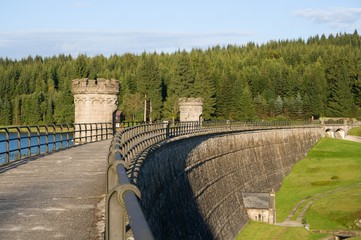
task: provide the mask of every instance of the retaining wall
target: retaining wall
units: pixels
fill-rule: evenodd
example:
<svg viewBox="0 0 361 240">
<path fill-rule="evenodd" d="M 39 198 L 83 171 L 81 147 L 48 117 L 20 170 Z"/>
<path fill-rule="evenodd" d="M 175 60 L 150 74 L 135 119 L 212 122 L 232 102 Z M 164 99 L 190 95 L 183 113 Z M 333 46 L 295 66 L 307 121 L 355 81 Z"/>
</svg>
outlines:
<svg viewBox="0 0 361 240">
<path fill-rule="evenodd" d="M 142 196 L 141 204 L 154 235 L 158 239 L 232 239 L 248 221 L 248 217 L 242 201 L 242 192 L 269 192 L 273 188 L 277 191 L 283 179 L 291 169 L 295 162 L 303 158 L 307 152 L 322 136 L 322 129 L 314 128 L 312 129 L 275 130 L 252 132 L 242 132 L 224 135 L 205 135 L 170 141 L 159 146 L 148 154 L 140 169 L 140 174 L 137 180 Z"/>
</svg>

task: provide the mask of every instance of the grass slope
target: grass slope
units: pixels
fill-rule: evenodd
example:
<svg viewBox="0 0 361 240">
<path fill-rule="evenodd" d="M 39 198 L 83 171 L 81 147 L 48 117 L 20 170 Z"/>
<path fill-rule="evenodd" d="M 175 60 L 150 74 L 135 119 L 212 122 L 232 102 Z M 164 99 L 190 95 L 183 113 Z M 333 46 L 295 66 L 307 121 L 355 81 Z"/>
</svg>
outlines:
<svg viewBox="0 0 361 240">
<path fill-rule="evenodd" d="M 359 136 L 361 136 L 361 127 L 356 127 L 354 128 L 353 128 L 349 130 L 348 135 Z"/>
<path fill-rule="evenodd" d="M 326 234 L 314 233 L 309 231 L 302 227 L 284 227 L 258 222 L 251 221 L 236 237 L 237 240 L 245 239 L 260 240 L 266 240 L 264 239 L 271 240 L 303 240 L 308 239 L 312 240 L 321 239 L 329 235 Z"/>
<path fill-rule="evenodd" d="M 284 180 L 280 189 L 276 194 L 277 214 L 277 222 L 283 222 L 296 203 L 301 200 L 323 192 L 352 185 L 361 182 L 361 144 L 353 142 L 339 140 L 328 138 L 324 138 L 317 143 L 309 152 L 306 158 L 296 164 L 291 172 Z"/>
<path fill-rule="evenodd" d="M 311 229 L 336 230 L 350 230 L 352 229 L 361 230 L 355 226 L 355 221 L 361 217 L 361 144 L 349 141 L 339 140 L 328 138 L 323 138 L 309 152 L 306 158 L 296 164 L 291 172 L 284 180 L 280 189 L 276 195 L 277 222 L 283 222 L 296 204 L 303 199 L 310 199 L 319 194 L 320 198 L 314 199 L 313 203 L 306 213 L 306 220 Z M 275 226 L 251 222 L 240 233 L 236 239 L 295 239 L 294 236 L 300 235 L 302 239 L 322 239 L 321 235 L 312 233 L 303 228 L 294 228 Z"/>
</svg>

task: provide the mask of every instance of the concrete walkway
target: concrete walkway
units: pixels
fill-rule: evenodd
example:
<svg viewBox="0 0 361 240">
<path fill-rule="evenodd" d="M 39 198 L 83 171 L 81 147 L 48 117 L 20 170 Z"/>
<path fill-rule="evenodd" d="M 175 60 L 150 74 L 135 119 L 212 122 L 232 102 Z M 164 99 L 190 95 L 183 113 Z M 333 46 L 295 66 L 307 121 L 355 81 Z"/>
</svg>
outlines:
<svg viewBox="0 0 361 240">
<path fill-rule="evenodd" d="M 102 239 L 103 226 L 102 222 L 104 207 L 105 177 L 106 161 L 110 140 L 87 144 L 56 152 L 37 159 L 31 159 L 20 162 L 15 165 L 0 169 L 0 239 L 8 240 L 17 239 L 37 240 L 58 239 L 74 239 L 81 240 Z"/>
</svg>

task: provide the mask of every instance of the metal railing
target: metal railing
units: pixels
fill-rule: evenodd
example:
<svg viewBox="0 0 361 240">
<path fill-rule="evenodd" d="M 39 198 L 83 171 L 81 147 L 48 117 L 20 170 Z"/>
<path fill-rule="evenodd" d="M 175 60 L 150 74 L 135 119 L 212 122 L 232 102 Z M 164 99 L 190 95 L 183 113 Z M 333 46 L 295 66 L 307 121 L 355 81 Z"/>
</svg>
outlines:
<svg viewBox="0 0 361 240">
<path fill-rule="evenodd" d="M 271 122 L 267 121 L 249 122 L 215 121 L 210 122 L 191 122 L 171 123 L 143 124 L 126 128 L 115 134 L 109 149 L 106 182 L 106 217 L 105 236 L 106 240 L 122 239 L 126 239 L 127 215 L 129 222 L 130 228 L 135 239 L 154 239 L 139 203 L 141 196 L 140 192 L 136 185 L 136 179 L 139 168 L 135 165 L 139 164 L 135 159 L 139 158 L 144 151 L 153 145 L 161 142 L 165 140 L 183 135 L 205 133 L 230 132 L 263 129 L 292 128 L 307 127 L 320 127 L 319 122 L 286 121 L 280 122 Z"/>
<path fill-rule="evenodd" d="M 42 125 L 26 126 L 18 126 L 0 127 L 0 166 L 2 166 L 21 159 L 28 157 L 50 152 L 59 149 L 71 147 L 75 145 L 107 139 L 113 136 L 113 127 L 112 123 L 83 123 L 81 124 Z"/>
</svg>

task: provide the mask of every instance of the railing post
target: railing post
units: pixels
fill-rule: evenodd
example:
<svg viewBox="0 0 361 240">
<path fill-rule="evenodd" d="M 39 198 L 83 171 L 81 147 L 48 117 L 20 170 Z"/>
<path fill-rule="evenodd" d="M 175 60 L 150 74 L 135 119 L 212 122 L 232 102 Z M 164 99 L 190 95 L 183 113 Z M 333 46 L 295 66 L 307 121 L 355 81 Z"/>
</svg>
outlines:
<svg viewBox="0 0 361 240">
<path fill-rule="evenodd" d="M 28 157 L 31 156 L 31 131 L 30 127 L 32 126 L 28 126 L 26 127 L 27 131 L 27 155 Z"/>
<path fill-rule="evenodd" d="M 60 125 L 60 134 L 59 139 L 60 141 L 59 148 L 63 148 L 63 125 Z M 57 135 L 59 135 L 58 133 Z"/>
<path fill-rule="evenodd" d="M 125 236 L 126 231 L 125 218 L 125 208 L 122 202 L 119 198 L 119 196 L 118 191 L 114 190 L 108 195 L 107 199 L 106 216 L 106 220 L 105 239 L 108 240 L 114 240 L 118 239 L 121 240 L 126 239 Z"/>
<path fill-rule="evenodd" d="M 170 124 L 169 120 L 166 124 L 166 129 L 165 136 L 166 134 L 166 139 L 169 139 L 171 137 L 170 134 Z"/>
<path fill-rule="evenodd" d="M 5 135 L 6 139 L 6 144 L 5 142 L 6 148 L 6 160 L 5 158 L 6 163 L 9 163 L 9 159 L 10 161 L 9 156 L 9 133 L 8 129 L 5 129 L 6 137 Z"/>
<path fill-rule="evenodd" d="M 53 148 L 51 150 L 57 149 L 56 148 L 56 127 L 53 123 L 51 126 L 53 129 L 52 136 L 53 134 Z"/>
<path fill-rule="evenodd" d="M 40 154 L 41 153 L 41 149 L 40 144 L 41 144 L 40 139 L 40 130 L 39 126 L 36 126 L 37 131 L 36 135 L 37 133 L 37 154 Z"/>
<path fill-rule="evenodd" d="M 88 139 L 88 135 L 87 124 L 83 124 L 85 128 L 85 143 L 87 143 Z"/>
</svg>

